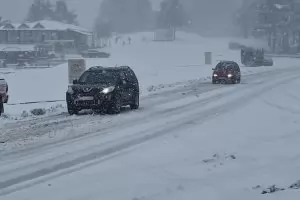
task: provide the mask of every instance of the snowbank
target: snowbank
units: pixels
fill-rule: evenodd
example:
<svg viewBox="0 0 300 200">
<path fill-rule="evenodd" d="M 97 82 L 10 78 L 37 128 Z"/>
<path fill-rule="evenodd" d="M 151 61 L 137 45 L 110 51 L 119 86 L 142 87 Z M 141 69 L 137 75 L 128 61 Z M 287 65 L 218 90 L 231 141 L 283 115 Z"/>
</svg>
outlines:
<svg viewBox="0 0 300 200">
<path fill-rule="evenodd" d="M 0 170 L 13 170 L 12 166 L 17 166 L 26 172 L 32 170 L 39 172 L 33 163 L 38 159 L 51 159 L 46 162 L 36 162 L 47 171 L 51 171 L 51 164 L 56 161 L 50 157 L 60 158 L 59 165 L 65 165 L 61 161 L 66 157 L 70 165 L 71 159 L 78 160 L 77 165 L 71 167 L 25 183 L 15 190 L 4 198 L 8 200 L 20 199 L 24 197 L 31 199 L 53 199 L 62 200 L 69 199 L 80 200 L 85 198 L 90 200 L 107 199 L 127 199 L 142 200 L 147 199 L 164 200 L 201 199 L 219 200 L 288 199 L 299 199 L 299 170 L 300 156 L 299 149 L 300 137 L 299 132 L 300 116 L 300 95 L 297 91 L 300 86 L 300 82 L 296 75 L 276 75 L 275 84 L 265 80 L 263 85 L 258 84 L 238 85 L 240 89 L 238 93 L 230 94 L 209 104 L 204 108 L 199 107 L 191 108 L 182 113 L 186 118 L 172 114 L 168 116 L 191 122 L 187 124 L 180 123 L 173 129 L 168 129 L 168 124 L 164 124 L 165 120 L 151 122 L 121 129 L 111 134 L 101 135 L 86 140 L 80 139 L 53 149 L 47 149 L 37 155 L 22 157 L 10 165 L 5 162 Z M 106 157 L 99 154 L 98 150 L 114 142 L 119 143 L 122 139 L 134 140 L 128 129 L 138 127 L 142 130 L 136 130 L 140 138 L 144 134 L 143 129 L 165 130 L 168 134 L 147 141 L 147 142 Z M 89 161 L 83 159 L 75 159 L 86 151 L 90 151 L 93 158 Z M 194 112 L 199 114 L 196 120 L 193 115 L 187 116 Z M 207 113 L 213 117 L 208 120 L 201 117 L 207 117 Z M 212 109 L 217 105 L 224 109 Z M 3 173 L 4 178 L 12 175 Z M 98 120 L 95 125 L 99 126 Z M 118 138 L 116 132 L 120 134 Z"/>
</svg>

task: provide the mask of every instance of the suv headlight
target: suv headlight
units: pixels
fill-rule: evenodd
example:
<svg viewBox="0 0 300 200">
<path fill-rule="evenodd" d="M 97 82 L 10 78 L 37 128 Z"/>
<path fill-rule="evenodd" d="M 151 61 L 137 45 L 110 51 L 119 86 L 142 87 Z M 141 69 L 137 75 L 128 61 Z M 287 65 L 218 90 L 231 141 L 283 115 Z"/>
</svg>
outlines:
<svg viewBox="0 0 300 200">
<path fill-rule="evenodd" d="M 102 93 L 107 94 L 113 91 L 114 91 L 115 87 L 116 86 L 109 86 L 111 87 L 104 88 L 102 91 Z"/>
<path fill-rule="evenodd" d="M 219 76 L 217 74 L 213 74 L 214 78 L 215 77 Z"/>
<path fill-rule="evenodd" d="M 68 86 L 68 88 L 67 93 L 72 94 L 74 93 L 74 91 L 72 87 L 73 86 Z"/>
<path fill-rule="evenodd" d="M 229 79 L 230 78 L 232 77 L 232 74 L 229 74 L 227 75 Z"/>
</svg>

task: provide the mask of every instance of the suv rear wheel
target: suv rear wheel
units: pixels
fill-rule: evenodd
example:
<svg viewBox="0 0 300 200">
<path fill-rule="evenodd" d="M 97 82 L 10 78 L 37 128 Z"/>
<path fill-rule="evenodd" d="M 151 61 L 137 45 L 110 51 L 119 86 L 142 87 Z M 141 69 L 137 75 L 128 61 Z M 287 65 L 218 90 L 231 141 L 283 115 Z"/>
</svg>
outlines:
<svg viewBox="0 0 300 200">
<path fill-rule="evenodd" d="M 1 116 L 3 112 L 4 114 L 4 104 L 2 99 L 0 96 L 0 116 Z"/>
</svg>

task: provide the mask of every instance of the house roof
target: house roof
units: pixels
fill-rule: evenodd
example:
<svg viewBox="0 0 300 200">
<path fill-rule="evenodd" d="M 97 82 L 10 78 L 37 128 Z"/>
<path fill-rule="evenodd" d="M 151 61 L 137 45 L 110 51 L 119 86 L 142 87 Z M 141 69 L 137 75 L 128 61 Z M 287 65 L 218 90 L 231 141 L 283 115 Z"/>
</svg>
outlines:
<svg viewBox="0 0 300 200">
<path fill-rule="evenodd" d="M 0 44 L 0 51 L 10 52 L 19 51 L 34 51 L 35 49 L 35 45 L 26 45 L 10 44 Z"/>
<path fill-rule="evenodd" d="M 78 26 L 74 25 L 51 20 L 42 20 L 40 21 L 24 23 L 9 23 L 1 27 L 0 26 L 0 30 L 52 30 L 61 31 L 70 30 L 83 34 L 90 35 L 93 33 L 92 32 L 88 30 Z"/>
</svg>

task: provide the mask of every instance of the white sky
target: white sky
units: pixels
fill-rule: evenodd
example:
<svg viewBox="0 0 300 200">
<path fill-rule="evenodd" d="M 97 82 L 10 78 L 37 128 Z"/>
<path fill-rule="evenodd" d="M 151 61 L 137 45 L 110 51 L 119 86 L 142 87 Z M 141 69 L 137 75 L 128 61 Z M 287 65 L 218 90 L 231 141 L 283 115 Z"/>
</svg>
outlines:
<svg viewBox="0 0 300 200">
<path fill-rule="evenodd" d="M 98 14 L 100 4 L 102 0 L 66 0 L 70 9 L 75 11 L 78 15 L 78 20 L 81 26 L 85 28 L 89 28 L 89 29 L 93 28 L 94 22 Z M 31 5 L 34 0 L 0 0 L 0 14 L 4 19 L 8 19 L 14 22 L 19 22 L 23 20 L 27 14 L 29 6 Z M 240 5 L 236 5 L 244 0 L 212 0 L 219 3 L 231 2 L 233 7 L 237 7 Z M 154 8 L 155 9 L 159 8 L 159 3 L 163 0 L 151 0 Z M 197 0 L 204 2 L 208 0 Z M 49 0 L 54 2 L 57 0 Z M 252 0 L 246 0 L 249 1 L 254 1 Z M 213 12 L 215 11 L 210 11 Z"/>
<path fill-rule="evenodd" d="M 75 10 L 78 15 L 79 18 L 78 18 L 80 25 L 86 28 L 92 28 L 94 23 L 94 21 L 97 16 L 100 5 L 100 4 L 102 0 L 66 0 L 70 9 Z M 0 14 L 4 19 L 8 19 L 14 22 L 18 22 L 24 19 L 27 14 L 29 6 L 32 4 L 33 0 L 0 0 Z M 153 6 L 156 7 L 159 5 L 160 0 L 150 0 L 153 2 Z M 56 1 L 54 0 L 50 0 L 54 2 Z"/>
</svg>

